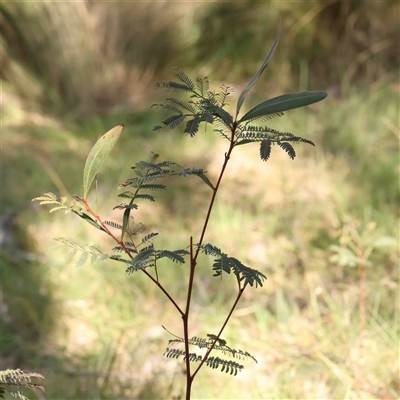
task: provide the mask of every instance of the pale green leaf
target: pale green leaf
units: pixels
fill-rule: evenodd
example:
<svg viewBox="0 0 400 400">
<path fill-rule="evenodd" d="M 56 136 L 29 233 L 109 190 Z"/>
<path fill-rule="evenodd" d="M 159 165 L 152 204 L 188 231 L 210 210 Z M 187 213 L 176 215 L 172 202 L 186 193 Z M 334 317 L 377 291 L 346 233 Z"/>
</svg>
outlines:
<svg viewBox="0 0 400 400">
<path fill-rule="evenodd" d="M 83 198 L 86 199 L 88 192 L 93 181 L 100 168 L 112 149 L 121 134 L 124 127 L 123 125 L 118 125 L 110 130 L 99 139 L 93 147 L 89 154 L 85 165 L 83 179 L 83 189 L 84 191 Z"/>
</svg>

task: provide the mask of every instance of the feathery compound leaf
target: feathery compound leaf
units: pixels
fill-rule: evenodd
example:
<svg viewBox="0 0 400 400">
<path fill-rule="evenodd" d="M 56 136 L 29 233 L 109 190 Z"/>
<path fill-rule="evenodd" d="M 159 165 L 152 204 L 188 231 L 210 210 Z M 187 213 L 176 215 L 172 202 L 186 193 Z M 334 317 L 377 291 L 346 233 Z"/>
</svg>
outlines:
<svg viewBox="0 0 400 400">
<path fill-rule="evenodd" d="M 159 250 L 161 251 L 157 251 L 157 256 L 156 254 L 157 259 L 160 259 L 165 257 L 176 263 L 184 264 L 185 262 L 183 256 L 189 254 L 189 252 L 185 250 L 178 250 L 174 251 L 164 250 Z"/>
<path fill-rule="evenodd" d="M 260 68 L 251 80 L 246 86 L 240 95 L 238 101 L 237 105 L 236 116 L 238 115 L 244 101 L 249 91 L 254 85 L 259 78 L 266 67 L 270 61 L 278 44 L 280 35 L 280 26 L 279 24 L 278 32 L 273 44 L 266 58 Z"/>
<path fill-rule="evenodd" d="M 163 81 L 162 86 L 158 81 L 155 85 L 155 89 L 162 87 L 167 91 L 180 92 L 193 92 L 193 88 L 183 83 L 181 83 L 170 81 Z"/>
<path fill-rule="evenodd" d="M 173 129 L 178 126 L 185 120 L 186 116 L 182 114 L 175 114 L 177 115 L 173 115 L 167 118 L 162 121 L 163 124 L 169 126 L 169 128 Z"/>
<path fill-rule="evenodd" d="M 305 143 L 310 144 L 313 146 L 315 146 L 314 142 L 310 141 L 312 140 L 305 139 L 301 137 L 295 136 L 291 137 L 285 137 L 284 140 L 287 141 L 297 142 L 301 142 Z"/>
<path fill-rule="evenodd" d="M 84 169 L 83 180 L 83 198 L 86 199 L 88 192 L 93 181 L 100 168 L 114 146 L 122 132 L 124 127 L 123 125 L 118 125 L 110 130 L 99 139 L 91 150 L 86 161 Z"/>
<path fill-rule="evenodd" d="M 148 200 L 152 202 L 155 202 L 155 200 L 154 196 L 147 194 L 136 194 L 135 199 L 143 199 Z"/>
<path fill-rule="evenodd" d="M 197 87 L 200 91 L 201 95 L 204 96 L 205 94 L 209 89 L 209 81 L 207 77 L 203 77 L 205 78 L 198 78 L 196 79 Z"/>
<path fill-rule="evenodd" d="M 261 116 L 250 119 L 246 121 L 246 124 L 252 123 L 253 121 L 257 121 L 257 123 L 261 122 L 265 122 L 270 120 L 276 117 L 280 117 L 284 115 L 283 111 L 278 113 L 274 113 Z"/>
<path fill-rule="evenodd" d="M 176 72 L 176 76 L 180 78 L 183 83 L 184 83 L 193 90 L 194 90 L 195 86 L 192 80 L 187 76 L 183 70 L 180 70 Z"/>
<path fill-rule="evenodd" d="M 83 252 L 78 259 L 75 266 L 78 268 L 83 266 L 87 261 L 88 259 L 89 253 L 85 252 Z M 93 256 L 93 253 L 92 254 Z"/>
<path fill-rule="evenodd" d="M 105 224 L 112 227 L 116 229 L 122 230 L 122 225 L 119 224 L 113 221 L 104 221 L 104 225 Z"/>
<path fill-rule="evenodd" d="M 218 103 L 219 107 L 223 108 L 224 106 L 228 104 L 229 97 L 233 91 L 233 89 L 228 86 L 222 85 L 221 88 L 222 91 L 216 96 Z"/>
<path fill-rule="evenodd" d="M 292 160 L 295 158 L 296 154 L 294 149 L 291 144 L 290 144 L 286 142 L 279 142 L 278 144 L 289 156 Z"/>
<path fill-rule="evenodd" d="M 15 398 L 22 400 L 30 400 L 22 394 L 21 391 L 22 388 L 28 388 L 34 390 L 38 389 L 44 392 L 44 387 L 36 383 L 32 383 L 31 378 L 44 379 L 44 377 L 40 374 L 31 372 L 18 369 L 13 370 L 9 369 L 8 370 L 0 371 L 0 398 L 4 398 L 4 393 L 8 392 Z"/>
<path fill-rule="evenodd" d="M 142 244 L 151 240 L 155 239 L 159 234 L 155 232 L 153 232 L 149 234 L 142 238 Z"/>
<path fill-rule="evenodd" d="M 162 121 L 165 125 L 167 125 L 172 129 L 173 129 L 178 126 L 184 121 L 186 117 L 182 114 L 177 114 L 179 115 L 174 115 L 169 117 Z"/>
<path fill-rule="evenodd" d="M 82 252 L 76 264 L 77 267 L 82 267 L 87 261 L 90 254 L 91 256 L 91 264 L 95 261 L 103 261 L 111 257 L 107 254 L 103 253 L 101 249 L 95 245 L 87 245 L 80 242 L 75 239 L 69 238 L 55 238 L 54 240 L 59 242 L 73 249 L 65 258 L 67 262 L 71 261 L 74 256 L 79 252 Z"/>
<path fill-rule="evenodd" d="M 167 186 L 162 184 L 143 184 L 141 187 L 141 189 L 148 189 L 154 191 L 159 191 L 166 190 Z"/>
<path fill-rule="evenodd" d="M 67 212 L 73 211 L 73 207 L 64 205 L 66 204 L 67 198 L 62 196 L 58 202 L 57 197 L 54 193 L 50 192 L 47 192 L 42 196 L 32 199 L 32 201 L 39 201 L 41 206 L 42 205 L 56 205 L 56 207 L 53 207 L 49 212 L 51 213 L 60 210 L 64 210 Z"/>
<path fill-rule="evenodd" d="M 241 118 L 239 122 L 251 120 L 265 116 L 265 115 L 278 113 L 305 106 L 318 102 L 324 99 L 328 95 L 324 92 L 318 91 L 308 91 L 310 92 L 305 92 L 288 94 L 282 95 L 259 104 L 249 111 Z"/>
<path fill-rule="evenodd" d="M 173 111 L 179 114 L 182 114 L 182 110 L 178 107 L 173 104 L 172 104 L 166 103 L 168 104 L 157 104 L 157 106 L 160 106 L 170 111 Z"/>
<path fill-rule="evenodd" d="M 271 151 L 271 141 L 269 140 L 262 140 L 260 144 L 260 154 L 261 160 L 266 161 L 269 159 Z"/>
<path fill-rule="evenodd" d="M 57 196 L 53 193 L 51 192 L 47 192 L 42 196 L 32 199 L 32 201 L 45 201 L 46 203 L 44 204 L 48 204 L 47 202 L 53 202 L 56 204 L 58 204 Z M 42 204 L 41 202 L 40 204 Z"/>
<path fill-rule="evenodd" d="M 114 207 L 113 206 L 113 210 L 117 209 L 122 210 L 130 209 L 130 210 L 139 208 L 138 207 L 137 204 L 130 204 L 125 203 L 118 205 Z M 123 197 L 122 195 L 121 197 Z"/>
<path fill-rule="evenodd" d="M 247 284 L 253 285 L 263 287 L 263 280 L 267 279 L 265 275 L 258 271 L 254 269 L 244 266 L 240 261 L 233 257 L 229 257 L 230 264 L 231 268 L 236 276 L 238 277 L 240 281 L 244 281 L 246 285 Z"/>
<path fill-rule="evenodd" d="M 235 275 L 239 281 L 244 281 L 245 284 L 250 284 L 252 287 L 255 282 L 256 286 L 262 286 L 266 276 L 258 271 L 245 266 L 238 260 L 234 257 L 230 257 L 226 254 L 222 252 L 219 248 L 208 243 L 201 246 L 201 250 L 207 255 L 218 257 L 214 260 L 213 269 L 216 273 L 212 276 L 221 276 L 222 272 L 230 273 L 232 271 Z"/>
<path fill-rule="evenodd" d="M 233 117 L 226 111 L 222 108 L 218 106 L 215 106 L 211 108 L 211 110 L 213 114 L 214 115 L 220 118 L 220 119 L 226 126 L 231 127 L 233 123 Z"/>
<path fill-rule="evenodd" d="M 149 248 L 145 248 L 137 255 L 130 261 L 130 266 L 127 268 L 126 273 L 130 273 L 146 268 L 147 265 L 151 260 L 155 252 L 154 248 L 152 246 Z"/>
<path fill-rule="evenodd" d="M 210 112 L 206 111 L 207 112 L 201 113 L 199 117 L 202 122 L 211 123 L 213 123 L 214 119 L 212 114 Z"/>
<path fill-rule="evenodd" d="M 177 98 L 167 98 L 167 100 L 176 104 L 194 114 L 196 113 L 196 110 L 194 106 L 188 102 L 182 100 Z"/>
<path fill-rule="evenodd" d="M 236 376 L 238 371 L 242 371 L 244 369 L 243 365 L 241 365 L 233 361 L 229 360 L 224 360 L 218 357 L 208 357 L 205 363 L 208 367 L 215 369 L 217 369 L 221 366 L 221 372 L 225 372 L 230 374 L 234 374 Z"/>
<path fill-rule="evenodd" d="M 198 131 L 198 130 L 200 123 L 200 119 L 197 115 L 194 119 L 187 121 L 184 131 L 184 133 L 186 133 L 190 135 L 192 138 Z"/>
</svg>

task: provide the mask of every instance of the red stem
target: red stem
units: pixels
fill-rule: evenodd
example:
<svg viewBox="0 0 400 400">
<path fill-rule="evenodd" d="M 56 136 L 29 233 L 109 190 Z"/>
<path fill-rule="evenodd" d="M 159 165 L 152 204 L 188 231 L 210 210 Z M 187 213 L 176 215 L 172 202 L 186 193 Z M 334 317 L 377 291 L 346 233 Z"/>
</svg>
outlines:
<svg viewBox="0 0 400 400">
<path fill-rule="evenodd" d="M 103 222 L 99 216 L 95 214 L 88 204 L 86 199 L 82 199 L 84 204 L 87 212 L 94 217 L 97 221 L 110 237 L 112 237 L 124 250 L 127 255 L 133 260 L 133 256 L 122 241 L 115 237 L 113 234 Z M 178 305 L 160 283 L 150 274 L 145 270 L 140 270 L 147 275 L 161 290 L 167 297 L 175 307 L 182 316 L 183 312 Z"/>
<path fill-rule="evenodd" d="M 234 146 L 235 133 L 237 125 L 234 121 L 231 131 L 230 147 L 225 155 L 225 159 L 216 185 L 212 195 L 199 241 L 197 244 L 197 248 L 194 257 L 193 254 L 193 240 L 191 236 L 190 241 L 190 273 L 188 285 L 187 300 L 185 312 L 182 316 L 184 328 L 185 354 L 186 356 L 186 376 L 187 380 L 186 393 L 186 400 L 190 400 L 191 388 L 194 377 L 201 367 L 209 354 L 215 345 L 216 340 L 212 345 L 200 365 L 192 376 L 190 373 L 189 348 L 189 334 L 188 330 L 190 305 L 193 288 L 194 276 L 195 268 L 197 264 L 197 258 L 199 254 L 201 246 L 202 245 L 217 193 Z M 242 293 L 240 290 L 238 297 L 223 326 L 218 336 L 221 334 L 227 323 Z"/>
<path fill-rule="evenodd" d="M 192 380 L 193 380 L 195 376 L 206 361 L 209 355 L 215 346 L 215 345 L 220 337 L 228 322 L 233 313 L 233 312 L 237 305 L 247 285 L 247 283 L 246 283 L 243 288 L 239 289 L 239 292 L 237 297 L 229 313 L 216 338 L 213 343 L 209 349 L 206 353 L 198 367 L 195 371 L 192 376 Z"/>
<path fill-rule="evenodd" d="M 225 158 L 223 166 L 212 196 L 209 207 L 207 213 L 205 221 L 200 238 L 198 243 L 196 252 L 194 258 L 195 264 L 200 250 L 200 246 L 202 245 L 210 217 L 212 209 L 216 196 L 218 190 L 223 176 L 232 152 L 234 147 L 234 141 L 237 124 L 238 123 L 234 122 L 232 128 L 231 133 L 230 146 L 227 153 L 225 153 Z"/>
<path fill-rule="evenodd" d="M 186 367 L 186 400 L 190 400 L 191 391 L 191 387 L 193 380 L 193 376 L 192 378 L 190 370 L 189 347 L 189 326 L 188 328 L 189 320 L 189 316 L 191 297 L 193 289 L 194 274 L 196 263 L 193 257 L 193 239 L 194 238 L 190 237 L 190 274 L 189 279 L 187 300 L 185 312 L 182 316 L 183 322 L 184 338 L 185 350 L 186 359 L 185 357 Z"/>
</svg>

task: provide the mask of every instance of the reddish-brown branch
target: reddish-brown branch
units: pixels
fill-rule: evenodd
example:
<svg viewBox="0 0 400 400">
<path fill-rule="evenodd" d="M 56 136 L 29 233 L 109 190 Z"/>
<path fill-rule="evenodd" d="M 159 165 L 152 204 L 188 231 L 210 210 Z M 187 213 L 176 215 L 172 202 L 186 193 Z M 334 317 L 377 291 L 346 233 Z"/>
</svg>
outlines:
<svg viewBox="0 0 400 400">
<path fill-rule="evenodd" d="M 246 283 L 243 288 L 239 289 L 239 291 L 236 299 L 234 303 L 231 308 L 231 309 L 226 318 L 224 323 L 221 328 L 219 332 L 216 336 L 213 343 L 206 353 L 199 365 L 195 371 L 192 376 L 192 381 L 204 363 L 205 362 L 206 362 L 209 355 L 215 346 L 221 335 L 227 324 L 233 313 L 247 285 L 247 283 Z"/>
<path fill-rule="evenodd" d="M 218 190 L 235 144 L 235 140 L 236 122 L 234 122 L 231 132 L 231 136 L 229 149 L 225 154 L 225 159 L 216 185 L 213 192 L 207 212 L 205 220 L 195 254 L 193 256 L 193 237 L 190 238 L 190 272 L 188 285 L 187 300 L 185 312 L 182 316 L 183 320 L 185 348 L 186 362 L 186 377 L 187 381 L 186 390 L 186 400 L 190 400 L 192 383 L 195 376 L 203 364 L 204 361 L 215 345 L 216 340 L 212 345 L 205 357 L 192 376 L 190 372 L 189 347 L 189 335 L 188 331 L 190 306 L 193 288 L 194 276 L 195 270 L 197 263 L 197 258 L 199 254 L 201 246 L 203 242 L 206 231 Z M 240 298 L 242 292 L 240 289 L 238 297 L 221 330 L 218 336 L 221 334 L 227 323 L 236 305 Z"/>
<path fill-rule="evenodd" d="M 82 199 L 84 204 L 87 212 L 95 218 L 100 225 L 112 239 L 118 243 L 123 249 L 130 259 L 134 258 L 129 250 L 122 241 L 115 237 L 115 235 L 111 232 L 107 226 L 98 215 L 96 215 L 89 205 L 86 199 Z M 166 296 L 175 307 L 182 316 L 183 312 L 179 306 L 169 294 L 163 286 L 150 274 L 146 270 L 142 269 L 141 271 L 153 281 L 160 289 Z"/>
</svg>

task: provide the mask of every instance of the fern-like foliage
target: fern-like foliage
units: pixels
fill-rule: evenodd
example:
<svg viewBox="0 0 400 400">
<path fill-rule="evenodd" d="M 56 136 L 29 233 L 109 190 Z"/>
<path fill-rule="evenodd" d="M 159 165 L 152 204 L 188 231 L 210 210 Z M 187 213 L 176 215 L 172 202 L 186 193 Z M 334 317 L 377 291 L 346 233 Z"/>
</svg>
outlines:
<svg viewBox="0 0 400 400">
<path fill-rule="evenodd" d="M 254 117 L 237 121 L 225 109 L 229 102 L 230 96 L 233 91 L 230 87 L 222 85 L 219 94 L 210 90 L 208 78 L 196 78 L 196 84 L 182 71 L 177 71 L 175 75 L 179 82 L 167 81 L 155 84 L 155 88 L 163 88 L 168 91 L 178 91 L 190 93 L 190 100 L 184 100 L 174 97 L 167 98 L 167 103 L 153 105 L 165 109 L 173 114 L 162 121 L 163 125 L 173 129 L 186 122 L 183 129 L 184 133 L 193 136 L 198 132 L 202 122 L 214 124 L 214 131 L 224 139 L 231 140 L 233 131 L 235 135 L 234 145 L 237 146 L 260 141 L 260 159 L 266 161 L 270 158 L 271 146 L 276 144 L 286 152 L 292 160 L 297 155 L 291 143 L 305 143 L 315 145 L 312 141 L 292 134 L 288 132 L 281 132 L 266 126 L 260 126 L 255 124 L 268 121 L 272 118 L 284 115 L 282 111 L 277 110 L 264 114 L 262 112 L 254 113 Z M 163 127 L 158 125 L 153 129 L 158 131 Z"/>
<path fill-rule="evenodd" d="M 206 175 L 206 170 L 195 168 L 183 168 L 176 163 L 171 161 L 167 161 L 157 162 L 159 155 L 151 152 L 147 160 L 138 162 L 132 168 L 134 177 L 127 180 L 119 185 L 120 188 L 130 187 L 134 190 L 127 190 L 119 194 L 119 197 L 130 199 L 129 203 L 123 203 L 113 208 L 124 210 L 121 238 L 122 241 L 125 233 L 132 235 L 137 233 L 130 232 L 129 229 L 131 211 L 138 208 L 135 200 L 147 200 L 154 202 L 156 198 L 147 191 L 161 191 L 166 189 L 166 185 L 154 181 L 174 176 L 180 176 L 195 175 L 199 177 L 210 187 L 214 190 L 214 186 Z"/>
<path fill-rule="evenodd" d="M 65 197 L 61 197 L 60 201 L 57 200 L 57 196 L 49 191 L 42 196 L 32 199 L 32 201 L 39 201 L 41 205 L 56 205 L 49 211 L 52 212 L 60 210 L 65 210 L 65 213 L 72 212 L 76 214 L 86 222 L 90 224 L 100 230 L 105 231 L 103 227 L 91 216 L 86 212 L 82 206 L 83 200 L 77 196 L 74 196 L 74 200 L 71 206 L 68 206 L 65 204 L 67 199 Z"/>
<path fill-rule="evenodd" d="M 144 200 L 155 201 L 155 197 L 147 192 L 152 191 L 161 191 L 166 189 L 166 185 L 156 182 L 158 180 L 174 176 L 180 176 L 185 177 L 189 175 L 195 175 L 199 177 L 210 187 L 214 190 L 214 187 L 206 175 L 206 170 L 195 168 L 183 168 L 176 163 L 168 160 L 158 162 L 159 155 L 151 152 L 147 160 L 136 163 L 132 168 L 134 176 L 118 186 L 121 188 L 132 188 L 119 194 L 119 197 L 130 200 L 129 203 L 121 203 L 113 208 L 123 210 L 122 224 L 111 221 L 106 221 L 103 223 L 116 229 L 121 230 L 121 241 L 124 245 L 120 244 L 113 249 L 114 253 L 129 251 L 131 260 L 124 259 L 121 255 L 115 254 L 109 258 L 129 264 L 126 272 L 130 273 L 150 267 L 156 267 L 159 259 L 164 257 L 169 258 L 172 262 L 184 263 L 183 256 L 189 253 L 185 250 L 168 251 L 166 250 L 156 250 L 150 241 L 159 234 L 157 233 L 150 233 L 143 237 L 139 243 L 134 236 L 144 232 L 146 228 L 142 223 L 136 224 L 130 212 L 139 208 L 135 201 Z M 181 74 L 178 76 L 183 80 L 185 84 L 192 86 L 191 82 L 185 75 Z M 129 242 L 124 241 L 125 234 L 129 236 Z"/>
<path fill-rule="evenodd" d="M 190 100 L 184 100 L 174 97 L 167 98 L 167 103 L 163 104 L 155 104 L 154 106 L 160 107 L 174 113 L 162 121 L 163 125 L 173 129 L 186 121 L 184 133 L 194 137 L 199 130 L 201 123 L 213 123 L 218 122 L 224 125 L 229 130 L 233 124 L 233 118 L 224 108 L 228 103 L 229 97 L 233 90 L 227 86 L 221 86 L 221 93 L 216 93 L 209 90 L 209 82 L 207 77 L 196 79 L 196 84 L 181 70 L 174 73 L 180 82 L 165 81 L 161 84 L 157 83 L 154 88 L 163 88 L 167 91 L 186 92 L 191 93 Z M 154 130 L 160 130 L 163 126 L 155 126 Z"/>
<path fill-rule="evenodd" d="M 122 225 L 117 223 L 113 221 L 104 221 L 104 225 L 105 224 L 119 230 L 122 230 Z"/>
<path fill-rule="evenodd" d="M 217 342 L 212 351 L 218 351 L 237 359 L 251 359 L 256 362 L 258 361 L 249 353 L 239 350 L 232 349 L 231 347 L 227 346 L 226 341 L 222 339 L 218 339 L 216 335 L 209 334 L 207 338 L 193 337 L 188 341 L 189 345 L 198 347 L 200 349 L 210 349 L 216 339 Z M 228 360 L 218 357 L 208 356 L 204 363 L 209 367 L 215 369 L 221 368 L 221 372 L 237 375 L 236 374 L 244 369 L 244 366 L 236 362 L 237 361 Z M 173 358 L 177 359 L 182 356 L 185 360 L 185 353 L 183 350 L 169 347 L 167 347 L 163 355 L 168 358 Z M 204 357 L 194 352 L 189 352 L 189 360 L 193 362 L 201 362 Z M 179 344 L 183 346 L 185 342 L 183 338 L 176 337 L 176 339 L 169 340 L 169 346 L 173 346 Z"/>
<path fill-rule="evenodd" d="M 184 257 L 190 253 L 186 250 L 181 249 L 173 251 L 167 250 L 155 250 L 153 244 L 151 244 L 146 247 L 142 248 L 134 258 L 130 261 L 129 266 L 125 272 L 129 274 L 134 272 L 140 270 L 150 267 L 156 267 L 158 259 L 167 258 L 175 263 L 184 264 L 185 262 Z"/>
<path fill-rule="evenodd" d="M 216 369 L 221 368 L 221 372 L 232 374 L 236 376 L 238 372 L 243 370 L 244 366 L 234 361 L 230 360 L 225 360 L 221 358 L 211 356 L 205 361 L 205 365 L 211 368 Z M 185 352 L 179 349 L 167 348 L 163 355 L 168 358 L 173 358 L 177 359 L 182 356 L 184 360 L 186 359 Z M 189 353 L 188 357 L 191 362 L 201 362 L 203 358 L 196 353 Z"/>
<path fill-rule="evenodd" d="M 261 141 L 260 146 L 260 156 L 261 160 L 266 161 L 269 159 L 271 151 L 271 142 L 269 139 L 265 139 Z"/>
<path fill-rule="evenodd" d="M 87 245 L 75 239 L 69 238 L 55 238 L 54 240 L 61 244 L 52 246 L 51 245 L 51 249 L 55 249 L 61 246 L 66 246 L 72 249 L 66 256 L 65 259 L 70 262 L 75 256 L 80 253 L 80 255 L 76 263 L 76 267 L 82 267 L 90 258 L 90 263 L 92 264 L 96 261 L 103 261 L 111 257 L 100 249 L 100 248 L 95 245 Z"/>
<path fill-rule="evenodd" d="M 206 254 L 217 258 L 214 259 L 213 269 L 216 273 L 212 276 L 221 276 L 223 271 L 229 274 L 233 272 L 237 278 L 239 283 L 249 284 L 251 286 L 255 285 L 256 287 L 260 286 L 261 288 L 263 285 L 263 281 L 267 279 L 265 275 L 258 271 L 254 269 L 248 267 L 244 265 L 237 259 L 233 257 L 229 257 L 226 253 L 224 253 L 217 247 L 210 244 L 205 244 L 200 247 L 202 252 Z"/>
<path fill-rule="evenodd" d="M 61 197 L 60 200 L 57 200 L 57 196 L 53 193 L 52 192 L 48 192 L 43 195 L 39 197 L 32 199 L 32 201 L 39 201 L 41 206 L 42 205 L 56 205 L 50 210 L 50 214 L 51 213 L 55 211 L 64 210 L 66 214 L 67 213 L 73 211 L 73 207 L 72 206 L 68 206 L 66 205 L 67 199 L 66 197 Z"/>
<path fill-rule="evenodd" d="M 295 151 L 293 147 L 290 143 L 286 142 L 278 142 L 279 147 L 280 147 L 288 154 L 291 159 L 294 159 L 296 155 Z"/>
<path fill-rule="evenodd" d="M 243 370 L 244 366 L 234 361 L 230 360 L 225 360 L 218 357 L 208 357 L 205 363 L 208 367 L 215 369 L 217 369 L 221 367 L 221 372 L 225 372 L 236 376 L 238 372 Z"/>
<path fill-rule="evenodd" d="M 288 154 L 291 159 L 294 159 L 296 155 L 294 148 L 289 142 L 294 143 L 299 143 L 301 142 L 314 145 L 312 141 L 292 134 L 288 132 L 281 132 L 266 126 L 247 126 L 243 127 L 239 126 L 236 135 L 237 139 L 235 144 L 236 146 L 254 142 L 260 142 L 260 156 L 261 160 L 266 161 L 269 159 L 271 151 L 271 145 L 276 144 L 284 150 Z"/>
<path fill-rule="evenodd" d="M 44 387 L 36 383 L 32 383 L 31 378 L 36 378 L 41 380 L 45 378 L 41 374 L 25 371 L 18 369 L 14 370 L 8 369 L 9 370 L 0 371 L 0 398 L 5 398 L 4 395 L 6 393 L 10 393 L 14 397 L 21 400 L 30 400 L 25 396 L 21 392 L 23 388 L 27 388 L 33 390 L 39 390 L 44 391 Z"/>
<path fill-rule="evenodd" d="M 216 350 L 221 352 L 225 355 L 229 355 L 234 358 L 241 359 L 251 359 L 256 362 L 257 362 L 254 356 L 247 352 L 241 350 L 237 350 L 232 348 L 227 345 L 226 341 L 222 339 L 217 337 L 216 335 L 208 334 L 208 338 L 196 337 L 196 336 L 189 339 L 189 344 L 197 347 L 201 349 L 205 348 L 210 349 L 214 341 L 217 340 L 217 344 L 213 347 L 213 351 Z M 169 340 L 169 345 L 184 344 L 184 338 L 177 338 Z"/>
</svg>

